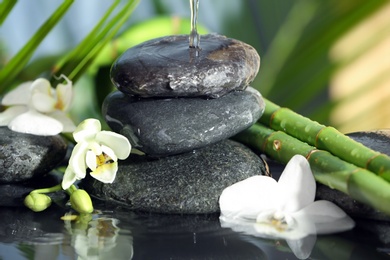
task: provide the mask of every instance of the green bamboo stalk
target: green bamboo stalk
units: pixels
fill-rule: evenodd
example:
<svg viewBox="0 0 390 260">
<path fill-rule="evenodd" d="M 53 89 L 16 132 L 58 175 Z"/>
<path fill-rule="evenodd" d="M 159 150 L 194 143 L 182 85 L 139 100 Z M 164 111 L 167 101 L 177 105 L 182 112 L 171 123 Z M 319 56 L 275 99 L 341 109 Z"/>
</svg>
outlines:
<svg viewBox="0 0 390 260">
<path fill-rule="evenodd" d="M 322 125 L 298 114 L 287 108 L 282 108 L 268 100 L 265 99 L 266 107 L 263 115 L 259 121 L 265 125 L 275 130 L 283 131 L 290 135 L 319 149 L 328 151 L 338 157 L 359 167 L 364 168 L 372 172 L 389 181 L 390 181 L 390 157 L 386 155 L 373 150 L 341 133 L 336 129 L 332 127 Z"/>
<path fill-rule="evenodd" d="M 17 0 L 5 0 L 0 3 L 0 25 L 2 25 L 2 24 L 14 6 L 16 4 Z"/>
<path fill-rule="evenodd" d="M 22 70 L 25 65 L 26 65 L 36 49 L 45 37 L 58 22 L 67 11 L 72 4 L 73 4 L 74 0 L 65 0 L 56 10 L 45 22 L 38 30 L 21 50 L 8 62 L 0 72 L 0 93 L 1 93 L 7 90 L 11 87 L 11 83 L 19 74 Z"/>
<path fill-rule="evenodd" d="M 234 137 L 235 139 L 255 149 L 262 151 L 272 158 L 283 163 L 287 163 L 294 155 L 299 154 L 305 156 L 308 160 L 315 178 L 319 182 L 333 189 L 336 189 L 350 196 L 350 197 L 368 205 L 378 210 L 390 215 L 390 183 L 371 172 L 366 169 L 360 168 L 353 164 L 346 162 L 326 151 L 320 150 L 281 131 L 275 131 L 261 124 L 256 124 Z"/>
</svg>

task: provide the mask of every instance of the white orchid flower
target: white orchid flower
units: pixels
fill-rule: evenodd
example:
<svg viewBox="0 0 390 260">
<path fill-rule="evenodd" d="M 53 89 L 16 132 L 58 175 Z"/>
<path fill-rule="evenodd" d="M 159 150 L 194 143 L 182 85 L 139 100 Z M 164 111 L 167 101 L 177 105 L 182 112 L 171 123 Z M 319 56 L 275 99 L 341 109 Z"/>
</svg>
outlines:
<svg viewBox="0 0 390 260">
<path fill-rule="evenodd" d="M 354 227 L 354 221 L 349 217 L 336 205 L 328 201 L 315 201 L 316 184 L 308 162 L 305 157 L 296 154 L 288 163 L 278 182 L 272 178 L 264 176 L 254 176 L 226 188 L 222 193 L 219 201 L 221 212 L 220 220 L 223 227 L 229 227 L 236 231 L 267 238 L 280 238 L 285 239 L 296 256 L 302 259 L 309 257 L 316 240 L 316 234 L 327 234 L 349 230 Z"/>
<path fill-rule="evenodd" d="M 10 106 L 4 112 L 0 113 L 0 126 L 7 125 L 12 131 L 46 136 L 51 135 L 55 135 L 61 132 L 72 132 L 75 128 L 74 123 L 67 117 L 66 112 L 70 107 L 72 99 L 72 82 L 61 74 L 61 78 L 65 79 L 66 84 L 58 84 L 56 89 L 51 88 L 50 82 L 46 79 L 40 78 L 32 82 L 23 83 L 16 88 L 5 95 L 0 103 L 4 106 Z"/>
<path fill-rule="evenodd" d="M 109 131 L 101 131 L 101 125 L 99 121 L 95 119 L 86 119 L 78 125 L 73 134 L 74 139 L 77 143 L 74 148 L 69 161 L 69 164 L 65 172 L 62 184 L 63 189 L 67 189 L 77 180 L 85 178 L 87 169 L 88 167 L 91 171 L 91 176 L 104 183 L 112 183 L 115 179 L 118 168 L 117 159 L 126 159 L 129 155 L 131 151 L 131 145 L 127 138 L 119 134 Z"/>
</svg>

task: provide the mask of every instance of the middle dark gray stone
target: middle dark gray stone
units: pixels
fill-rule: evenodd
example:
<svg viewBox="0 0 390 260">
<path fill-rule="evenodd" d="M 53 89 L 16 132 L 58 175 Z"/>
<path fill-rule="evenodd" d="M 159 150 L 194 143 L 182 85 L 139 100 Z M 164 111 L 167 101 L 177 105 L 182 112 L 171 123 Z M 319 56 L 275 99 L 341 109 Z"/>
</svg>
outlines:
<svg viewBox="0 0 390 260">
<path fill-rule="evenodd" d="M 127 137 L 133 146 L 151 156 L 159 157 L 191 151 L 228 138 L 249 127 L 257 121 L 263 113 L 265 105 L 260 93 L 249 87 L 248 90 L 232 92 L 217 99 L 191 98 L 172 98 L 166 99 L 150 98 L 144 99 L 128 96 L 120 92 L 114 92 L 107 97 L 103 105 L 103 114 L 108 125 L 115 131 Z"/>
</svg>

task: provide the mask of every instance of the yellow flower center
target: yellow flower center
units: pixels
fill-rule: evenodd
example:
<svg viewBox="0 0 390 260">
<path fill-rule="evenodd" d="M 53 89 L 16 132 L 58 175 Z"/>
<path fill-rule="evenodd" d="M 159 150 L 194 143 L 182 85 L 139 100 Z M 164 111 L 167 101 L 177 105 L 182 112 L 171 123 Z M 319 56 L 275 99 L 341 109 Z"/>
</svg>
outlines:
<svg viewBox="0 0 390 260">
<path fill-rule="evenodd" d="M 273 216 L 269 218 L 269 222 L 277 231 L 282 232 L 287 230 L 288 229 L 288 225 L 285 218 L 284 217 L 280 218 L 278 218 L 274 216 Z"/>
<path fill-rule="evenodd" d="M 97 167 L 107 164 L 110 164 L 114 162 L 114 160 L 106 154 L 104 152 L 101 154 L 96 156 L 96 161 Z"/>
<path fill-rule="evenodd" d="M 65 105 L 61 99 L 58 99 L 55 105 L 55 109 L 57 109 L 63 111 L 65 106 Z"/>
</svg>

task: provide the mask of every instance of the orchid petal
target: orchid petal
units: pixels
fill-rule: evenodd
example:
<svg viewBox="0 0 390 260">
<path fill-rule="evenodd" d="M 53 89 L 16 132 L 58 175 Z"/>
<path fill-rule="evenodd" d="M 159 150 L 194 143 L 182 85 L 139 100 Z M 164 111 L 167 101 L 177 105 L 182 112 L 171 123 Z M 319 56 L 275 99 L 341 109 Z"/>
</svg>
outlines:
<svg viewBox="0 0 390 260">
<path fill-rule="evenodd" d="M 93 171 L 95 171 L 97 167 L 96 156 L 96 154 L 92 151 L 88 150 L 90 151 L 87 151 L 86 156 L 86 164 L 88 167 L 89 168 Z"/>
<path fill-rule="evenodd" d="M 113 150 L 110 147 L 103 145 L 100 147 L 102 148 L 102 152 L 106 154 L 107 156 L 111 158 L 111 160 L 116 161 L 119 159 L 117 157 Z"/>
<path fill-rule="evenodd" d="M 299 223 L 304 223 L 311 222 L 315 227 L 315 232 L 318 234 L 326 234 L 339 232 L 344 231 L 351 229 L 355 226 L 355 222 L 341 209 L 338 206 L 331 202 L 323 200 L 319 200 L 321 201 L 316 201 L 299 211 L 293 214 L 296 219 L 299 219 Z"/>
<path fill-rule="evenodd" d="M 30 87 L 32 83 L 33 82 L 26 82 L 21 84 L 17 87 L 11 91 L 6 94 L 3 98 L 1 102 L 1 104 L 5 106 L 16 105 L 28 105 L 31 95 L 31 91 Z"/>
<path fill-rule="evenodd" d="M 69 160 L 69 166 L 73 170 L 77 177 L 77 179 L 81 179 L 85 178 L 86 174 L 86 161 L 85 163 L 86 158 L 86 154 L 88 150 L 88 143 L 84 142 L 75 145 L 72 152 L 71 156 Z"/>
<path fill-rule="evenodd" d="M 83 121 L 76 127 L 76 128 L 73 134 L 73 136 L 76 142 L 85 141 L 89 139 L 93 139 L 97 133 L 101 131 L 101 125 L 99 120 L 95 119 L 87 119 Z"/>
<path fill-rule="evenodd" d="M 66 132 L 71 132 L 75 131 L 76 127 L 72 120 L 63 112 L 58 110 L 55 110 L 47 115 L 57 120 L 62 123 L 63 127 L 62 133 L 63 132 L 68 133 Z"/>
<path fill-rule="evenodd" d="M 14 118 L 28 111 L 27 107 L 22 105 L 17 105 L 19 106 L 14 106 L 10 107 L 1 113 L 0 114 L 0 126 L 4 126 L 9 124 Z"/>
<path fill-rule="evenodd" d="M 101 155 L 103 151 L 102 152 L 102 148 L 101 145 L 94 140 L 88 142 L 88 149 L 92 151 L 95 155 L 96 156 Z"/>
<path fill-rule="evenodd" d="M 113 132 L 107 131 L 102 131 L 96 134 L 96 141 L 106 146 L 111 148 L 119 159 L 126 159 L 129 155 L 131 151 L 131 145 L 128 139 L 125 137 L 119 134 Z"/>
<path fill-rule="evenodd" d="M 58 121 L 52 118 L 45 115 L 39 113 L 33 110 L 30 110 L 18 116 L 9 123 L 8 127 L 13 131 L 31 134 L 46 136 L 50 136 L 59 134 L 63 128 L 62 124 Z"/>
<path fill-rule="evenodd" d="M 278 182 L 278 186 L 279 192 L 278 196 L 279 200 L 279 210 L 286 212 L 294 212 L 299 210 L 313 202 L 315 197 L 316 188 L 316 184 L 309 164 L 306 158 L 300 155 L 295 155 L 288 163 L 285 168 Z"/>
<path fill-rule="evenodd" d="M 77 179 L 77 177 L 75 173 L 74 173 L 70 167 L 66 167 L 68 168 L 66 169 L 63 177 L 62 183 L 61 185 L 64 190 L 68 189 Z"/>
<path fill-rule="evenodd" d="M 271 209 L 274 207 L 273 194 L 276 191 L 277 183 L 273 178 L 262 176 L 254 176 L 236 183 L 224 189 L 220 197 L 219 202 L 221 213 L 227 217 L 238 218 L 242 217 L 256 219 L 256 216 L 262 211 Z"/>
<path fill-rule="evenodd" d="M 71 104 L 73 96 L 72 91 L 72 82 L 64 76 L 62 74 L 62 76 L 67 82 L 67 84 L 58 84 L 56 88 L 57 98 L 57 103 L 58 101 L 57 108 L 63 111 L 67 111 L 69 108 Z"/>
<path fill-rule="evenodd" d="M 51 112 L 56 109 L 55 108 L 56 101 L 53 97 L 46 94 L 47 93 L 35 92 L 37 93 L 33 93 L 31 98 L 31 102 L 34 108 L 38 111 L 42 113 L 47 113 Z"/>
<path fill-rule="evenodd" d="M 118 168 L 117 162 L 112 162 L 114 163 L 104 164 L 98 167 L 97 168 L 95 171 L 91 172 L 91 176 L 100 181 L 104 183 L 112 183 L 115 179 Z"/>
<path fill-rule="evenodd" d="M 309 258 L 314 247 L 316 242 L 316 235 L 310 235 L 300 239 L 291 240 L 287 239 L 286 241 L 291 250 L 298 259 L 305 259 Z"/>
<path fill-rule="evenodd" d="M 32 94 L 38 93 L 42 93 L 48 95 L 48 96 L 52 96 L 52 90 L 50 82 L 47 79 L 43 78 L 39 78 L 32 82 L 31 86 Z"/>
</svg>

